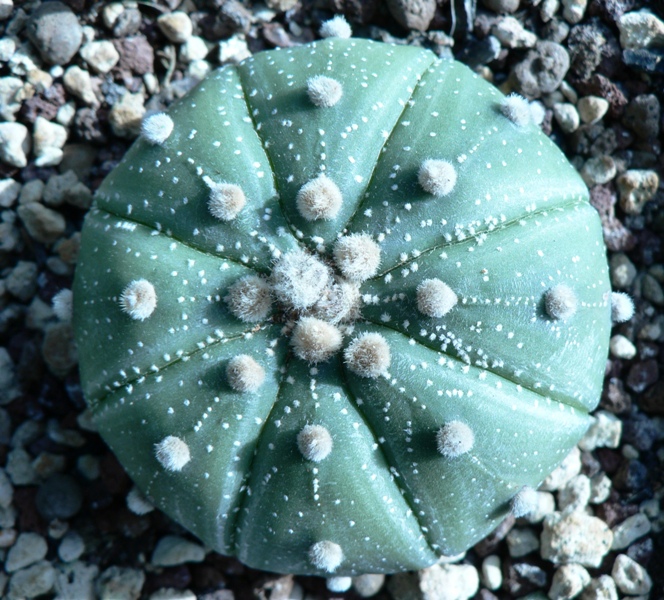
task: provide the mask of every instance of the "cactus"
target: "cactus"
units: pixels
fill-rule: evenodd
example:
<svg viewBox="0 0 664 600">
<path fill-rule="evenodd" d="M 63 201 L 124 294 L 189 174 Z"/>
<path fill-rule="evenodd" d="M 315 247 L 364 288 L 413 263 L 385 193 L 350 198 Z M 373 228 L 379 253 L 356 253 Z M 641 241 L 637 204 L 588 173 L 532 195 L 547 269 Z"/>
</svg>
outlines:
<svg viewBox="0 0 664 600">
<path fill-rule="evenodd" d="M 84 228 L 74 290 L 74 317 L 83 390 L 100 431 L 145 497 L 216 550 L 262 570 L 332 577 L 417 569 L 464 550 L 486 535 L 511 511 L 522 515 L 533 505 L 533 489 L 558 465 L 586 430 L 600 393 L 611 320 L 610 290 L 599 219 L 588 203 L 585 185 L 557 147 L 531 121 L 526 100 L 504 95 L 462 65 L 418 48 L 332 37 L 298 48 L 266 52 L 213 73 L 168 111 L 146 118 L 140 138 L 101 186 Z"/>
</svg>

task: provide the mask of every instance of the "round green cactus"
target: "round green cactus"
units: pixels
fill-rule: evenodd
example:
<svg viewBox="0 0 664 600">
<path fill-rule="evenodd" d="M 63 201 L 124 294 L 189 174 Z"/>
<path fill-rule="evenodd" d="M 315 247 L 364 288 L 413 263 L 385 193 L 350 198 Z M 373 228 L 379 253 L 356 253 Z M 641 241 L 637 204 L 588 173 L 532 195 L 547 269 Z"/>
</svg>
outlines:
<svg viewBox="0 0 664 600">
<path fill-rule="evenodd" d="M 297 48 L 267 52 L 215 72 L 168 111 L 146 118 L 142 136 L 100 188 L 84 228 L 74 291 L 74 314 L 84 391 L 101 433 L 145 496 L 216 550 L 269 571 L 336 576 L 417 569 L 469 547 L 493 529 L 509 512 L 526 513 L 535 488 L 584 434 L 600 393 L 611 320 L 610 291 L 599 219 L 587 201 L 586 187 L 557 147 L 531 121 L 527 101 L 500 92 L 459 63 L 438 59 L 427 50 L 337 37 Z"/>
</svg>

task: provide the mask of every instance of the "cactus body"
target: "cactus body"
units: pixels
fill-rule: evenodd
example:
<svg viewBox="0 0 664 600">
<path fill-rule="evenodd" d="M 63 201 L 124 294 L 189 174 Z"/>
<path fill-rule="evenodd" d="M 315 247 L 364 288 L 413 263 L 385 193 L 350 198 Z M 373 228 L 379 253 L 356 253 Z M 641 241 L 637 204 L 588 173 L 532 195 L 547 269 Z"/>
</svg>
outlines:
<svg viewBox="0 0 664 600">
<path fill-rule="evenodd" d="M 85 224 L 74 290 L 74 313 L 84 391 L 101 433 L 147 498 L 214 548 L 257 568 L 280 572 L 339 576 L 416 569 L 468 548 L 501 522 L 519 491 L 537 486 L 583 435 L 600 392 L 610 326 L 610 291 L 599 219 L 587 201 L 586 187 L 556 146 L 520 113 L 517 120 L 500 92 L 461 65 L 420 49 L 338 38 L 293 49 L 268 52 L 214 73 L 152 124 L 101 187 Z"/>
</svg>

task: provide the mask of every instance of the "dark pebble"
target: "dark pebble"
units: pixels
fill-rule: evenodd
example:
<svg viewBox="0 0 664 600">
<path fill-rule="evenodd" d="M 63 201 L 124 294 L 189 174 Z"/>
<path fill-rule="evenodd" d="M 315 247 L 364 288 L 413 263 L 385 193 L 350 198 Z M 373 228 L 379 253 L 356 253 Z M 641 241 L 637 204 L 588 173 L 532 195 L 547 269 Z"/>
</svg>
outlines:
<svg viewBox="0 0 664 600">
<path fill-rule="evenodd" d="M 601 471 L 601 464 L 594 456 L 591 452 L 582 452 L 581 457 L 582 469 L 582 473 L 587 476 L 591 478 Z"/>
<path fill-rule="evenodd" d="M 69 7 L 59 1 L 43 2 L 34 12 L 26 29 L 26 33 L 39 52 L 43 60 L 48 64 L 63 65 L 67 64 L 76 53 L 82 43 L 82 28 L 76 16 Z"/>
<path fill-rule="evenodd" d="M 626 381 L 628 387 L 638 393 L 642 392 L 659 380 L 659 368 L 656 360 L 651 359 L 634 363 L 630 369 Z"/>
<path fill-rule="evenodd" d="M 112 32 L 115 37 L 120 38 L 135 35 L 140 29 L 142 17 L 140 12 L 137 8 L 126 7 L 124 11 L 119 16 L 113 25 Z"/>
<path fill-rule="evenodd" d="M 638 512 L 638 506 L 634 504 L 624 504 L 618 500 L 618 494 L 613 490 L 610 499 L 605 502 L 598 507 L 596 513 L 598 517 L 605 521 L 608 526 L 612 528 L 623 521 L 627 518 L 634 515 Z"/>
<path fill-rule="evenodd" d="M 647 390 L 638 400 L 639 407 L 644 411 L 650 414 L 659 415 L 664 415 L 664 381 L 659 381 Z"/>
<path fill-rule="evenodd" d="M 632 404 L 631 396 L 624 389 L 624 385 L 621 379 L 615 378 L 611 378 L 603 391 L 600 406 L 604 409 L 615 414 L 621 414 L 630 411 Z"/>
<path fill-rule="evenodd" d="M 80 108 L 75 114 L 73 122 L 73 130 L 76 137 L 80 140 L 97 144 L 105 144 L 108 139 L 105 129 L 102 125 L 102 121 L 95 110 L 91 108 Z"/>
<path fill-rule="evenodd" d="M 39 488 L 36 497 L 36 506 L 38 511 L 45 520 L 49 521 L 56 518 L 66 520 L 77 514 L 82 506 L 83 494 L 80 486 L 73 477 L 63 474 L 56 474 L 48 478 Z"/>
<path fill-rule="evenodd" d="M 623 460 L 622 456 L 618 451 L 607 448 L 597 448 L 595 451 L 595 455 L 599 461 L 603 471 L 610 475 L 616 472 L 620 466 Z"/>
<path fill-rule="evenodd" d="M 515 520 L 514 516 L 510 514 L 504 520 L 496 529 L 483 540 L 474 546 L 475 552 L 482 558 L 486 557 L 494 551 L 512 528 L 514 526 Z"/>
<path fill-rule="evenodd" d="M 490 35 L 481 40 L 471 40 L 456 57 L 459 60 L 472 68 L 487 64 L 497 59 L 501 51 L 501 44 L 495 36 Z"/>
<path fill-rule="evenodd" d="M 554 42 L 546 41 L 541 41 L 536 44 L 535 48 L 529 51 L 524 59 L 515 66 L 510 76 L 516 88 L 523 94 L 531 98 L 538 98 L 543 94 L 551 93 L 559 87 L 569 68 L 569 55 L 563 46 Z"/>
<path fill-rule="evenodd" d="M 642 540 L 636 542 L 629 546 L 626 553 L 628 556 L 646 568 L 652 559 L 654 551 L 654 544 L 652 539 L 648 537 Z"/>
<path fill-rule="evenodd" d="M 595 71 L 602 59 L 603 50 L 607 42 L 605 35 L 606 28 L 597 23 L 575 25 L 570 31 L 567 43 L 570 56 L 570 74 L 573 79 L 587 80 Z"/>
<path fill-rule="evenodd" d="M 636 237 L 615 217 L 615 211 L 616 193 L 610 186 L 604 185 L 595 185 L 590 190 L 590 202 L 599 213 L 602 224 L 604 239 L 606 245 L 608 249 L 616 252 L 630 250 L 636 245 Z"/>
<path fill-rule="evenodd" d="M 576 84 L 579 92 L 584 95 L 596 95 L 603 98 L 609 102 L 609 108 L 608 115 L 613 118 L 620 117 L 628 101 L 622 90 L 606 76 L 596 73 L 587 81 L 580 81 Z"/>
<path fill-rule="evenodd" d="M 509 559 L 503 568 L 504 575 L 503 588 L 507 590 L 512 598 L 525 595 L 538 589 L 544 588 L 547 584 L 547 574 L 540 566 L 526 562 L 512 563 Z"/>
<path fill-rule="evenodd" d="M 657 48 L 641 48 L 637 49 L 628 49 L 623 52 L 623 59 L 626 64 L 636 69 L 653 73 L 664 73 L 664 51 Z"/>
<path fill-rule="evenodd" d="M 659 429 L 651 418 L 642 413 L 636 413 L 635 415 L 627 419 L 623 423 L 623 428 L 622 441 L 630 444 L 640 451 L 646 451 L 650 449 L 658 438 L 659 434 Z"/>
<path fill-rule="evenodd" d="M 614 487 L 619 490 L 632 491 L 640 490 L 646 486 L 648 482 L 648 469 L 644 464 L 634 458 L 633 460 L 626 460 L 616 473 L 613 479 Z"/>
<path fill-rule="evenodd" d="M 154 68 L 154 53 L 153 48 L 144 35 L 134 35 L 136 36 L 113 40 L 113 43 L 120 56 L 118 63 L 115 68 L 130 71 L 137 75 L 142 75 L 153 72 Z"/>
<path fill-rule="evenodd" d="M 641 94 L 631 100 L 625 109 L 623 120 L 623 124 L 631 130 L 638 139 L 645 141 L 654 140 L 659 135 L 660 127 L 659 123 L 661 110 L 659 101 L 654 94 Z"/>
</svg>

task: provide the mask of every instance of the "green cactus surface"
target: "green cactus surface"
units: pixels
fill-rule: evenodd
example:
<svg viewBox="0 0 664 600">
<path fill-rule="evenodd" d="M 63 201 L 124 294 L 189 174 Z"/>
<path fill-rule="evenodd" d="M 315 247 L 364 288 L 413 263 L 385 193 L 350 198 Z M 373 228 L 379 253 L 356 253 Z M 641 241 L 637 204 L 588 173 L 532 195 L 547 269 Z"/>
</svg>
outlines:
<svg viewBox="0 0 664 600">
<path fill-rule="evenodd" d="M 466 67 L 419 48 L 332 37 L 306 46 L 260 53 L 238 65 L 218 69 L 169 109 L 144 120 L 143 134 L 101 186 L 84 226 L 74 289 L 74 315 L 83 390 L 100 431 L 144 496 L 214 549 L 257 568 L 278 572 L 335 576 L 414 570 L 467 549 L 494 529 L 509 512 L 525 513 L 535 489 L 584 434 L 600 395 L 611 324 L 610 288 L 599 217 L 588 203 L 585 185 L 561 152 L 531 120 L 527 101 L 505 96 Z"/>
</svg>

